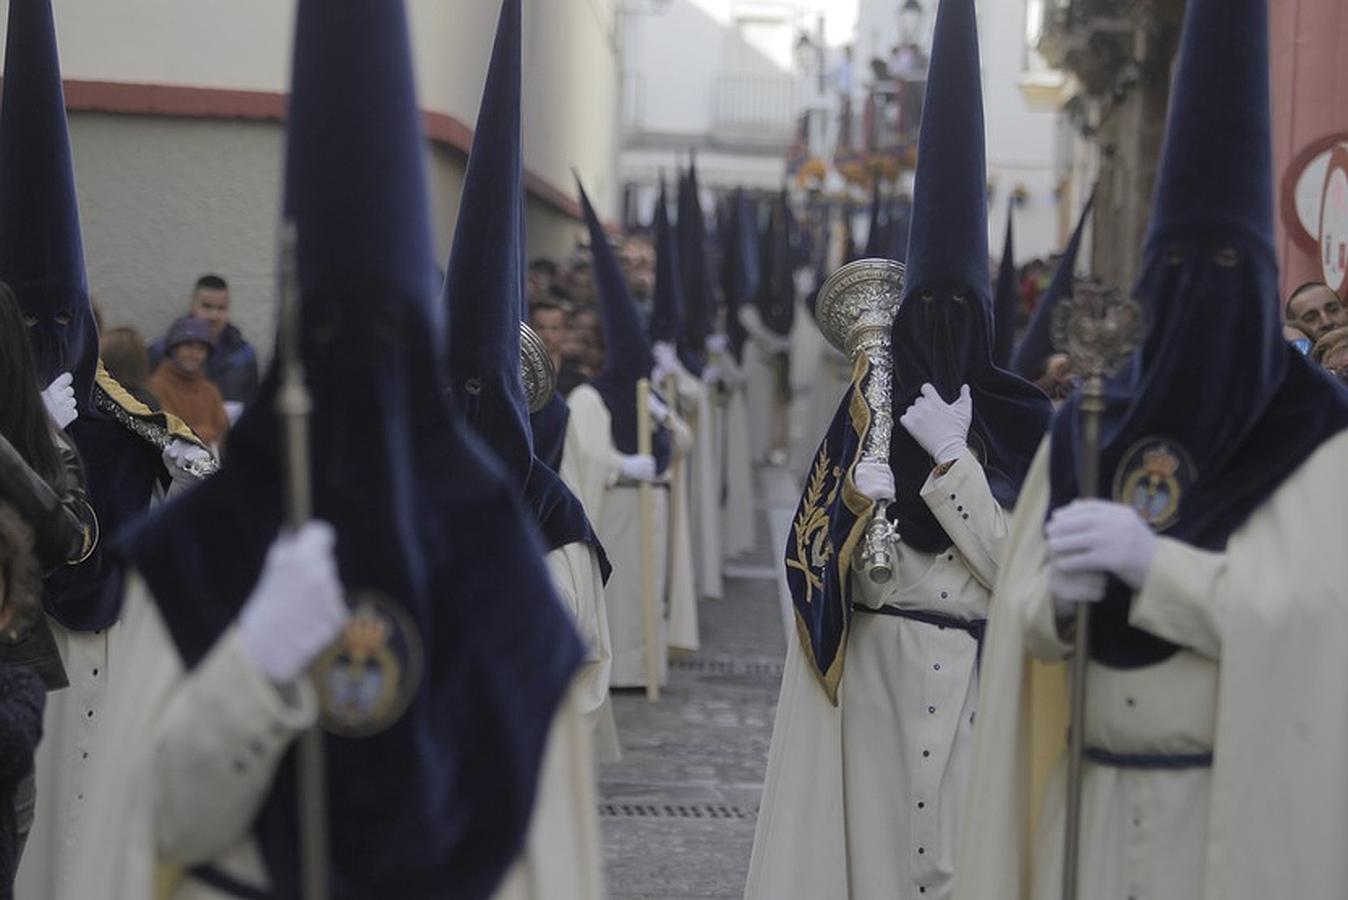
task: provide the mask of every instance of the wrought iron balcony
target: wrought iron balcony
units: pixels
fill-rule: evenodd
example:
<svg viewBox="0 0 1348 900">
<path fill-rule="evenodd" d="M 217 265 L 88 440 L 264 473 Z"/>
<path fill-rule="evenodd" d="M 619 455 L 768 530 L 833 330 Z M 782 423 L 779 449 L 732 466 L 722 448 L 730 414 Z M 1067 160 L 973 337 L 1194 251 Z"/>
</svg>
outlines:
<svg viewBox="0 0 1348 900">
<path fill-rule="evenodd" d="M 778 139 L 784 142 L 790 139 L 799 114 L 798 82 L 791 77 L 773 78 L 725 76 L 716 80 L 713 95 L 712 123 L 717 131 L 733 133 L 747 132 L 766 139 Z"/>
</svg>

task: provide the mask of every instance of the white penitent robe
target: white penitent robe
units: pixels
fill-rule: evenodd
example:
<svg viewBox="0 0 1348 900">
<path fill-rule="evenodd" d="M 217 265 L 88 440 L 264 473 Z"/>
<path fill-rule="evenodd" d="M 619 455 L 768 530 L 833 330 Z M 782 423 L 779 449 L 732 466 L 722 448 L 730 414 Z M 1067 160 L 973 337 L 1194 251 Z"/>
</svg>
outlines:
<svg viewBox="0 0 1348 900">
<path fill-rule="evenodd" d="M 142 581 L 133 575 L 128 580 L 121 621 L 115 629 L 115 677 L 92 718 L 101 720 L 81 781 L 79 815 L 66 824 L 65 862 L 58 873 L 33 872 L 18 895 L 55 900 L 143 900 L 154 896 L 159 861 L 179 868 L 213 860 L 246 883 L 262 884 L 260 860 L 246 832 L 269 786 L 275 766 L 293 736 L 313 721 L 317 706 L 307 685 L 285 694 L 266 681 L 245 659 L 235 632 L 229 630 L 193 673 L 184 673 L 177 651 Z M 177 878 L 175 898 L 220 896 L 191 881 Z"/>
<path fill-rule="evenodd" d="M 841 400 L 851 383 L 852 367 L 846 356 L 821 339 L 818 375 L 813 385 L 809 418 L 810 424 L 808 433 L 812 437 L 806 443 L 810 445 L 809 454 L 815 453 L 831 425 L 833 418 L 840 406 Z M 807 471 L 803 468 L 797 471 Z"/>
<path fill-rule="evenodd" d="M 612 444 L 610 415 L 600 394 L 586 384 L 573 389 L 567 400 L 571 411 L 561 474 L 564 480 L 582 499 L 614 568 L 604 594 L 612 646 L 611 687 L 640 687 L 646 685 L 644 620 L 639 485 L 620 481 L 619 454 Z M 668 608 L 666 602 L 668 559 L 668 484 L 661 484 L 651 490 L 657 625 L 656 669 L 662 685 L 667 679 Z"/>
<path fill-rule="evenodd" d="M 547 741 L 531 823 L 522 854 L 492 900 L 602 900 L 604 893 L 601 866 L 602 848 L 598 820 L 593 756 L 589 729 L 577 709 L 575 688 L 556 716 Z"/>
<path fill-rule="evenodd" d="M 746 892 L 747 900 L 812 897 L 846 900 L 882 900 L 949 897 L 971 756 L 978 685 L 978 644 L 968 631 L 891 615 L 857 612 L 852 617 L 838 706 L 831 705 L 796 640 L 789 647 Z M 871 609 L 892 608 L 937 614 L 969 623 L 986 617 L 1008 517 L 993 498 L 978 461 L 967 451 L 944 476 L 929 478 L 921 494 L 955 543 L 947 552 L 929 555 L 896 542 L 897 572 L 891 583 L 877 587 L 861 572 L 852 572 L 853 600 Z"/>
<path fill-rule="evenodd" d="M 721 458 L 724 474 L 722 530 L 725 558 L 734 558 L 753 552 L 757 545 L 757 518 L 755 505 L 754 472 L 750 446 L 746 391 L 743 375 L 727 354 L 723 370 L 732 386 L 727 398 L 723 418 L 723 432 Z"/>
<path fill-rule="evenodd" d="M 720 496 L 721 470 L 717 443 L 719 427 L 712 390 L 699 379 L 680 367 L 676 373 L 679 414 L 693 433 L 692 446 L 684 467 L 687 497 L 686 516 L 690 537 L 690 549 L 695 576 L 694 593 L 697 598 L 721 598 L 723 591 L 721 566 L 722 554 L 720 539 Z"/>
<path fill-rule="evenodd" d="M 749 449 L 751 461 L 763 462 L 775 447 L 777 438 L 778 374 L 778 355 L 756 340 L 750 339 L 745 342 L 743 353 L 743 369 L 745 380 L 745 399 L 747 404 Z"/>
<path fill-rule="evenodd" d="M 107 694 L 99 754 L 91 758 L 80 817 L 71 823 L 71 854 L 58 881 L 40 882 L 32 896 L 49 900 L 150 900 L 222 900 L 231 896 L 191 877 L 189 868 L 208 863 L 233 880 L 265 892 L 269 884 L 250 827 L 269 789 L 278 762 L 294 737 L 316 719 L 317 704 L 308 683 L 279 691 L 248 663 L 234 630 L 227 631 L 198 667 L 187 673 L 142 579 L 129 577 L 119 636 L 123 653 L 116 690 Z M 531 832 L 505 898 L 588 900 L 601 896 L 590 737 L 573 691 L 555 719 L 549 736 Z"/>
<path fill-rule="evenodd" d="M 672 457 L 670 471 L 667 475 L 669 503 L 667 532 L 670 541 L 665 549 L 668 559 L 668 584 L 669 628 L 667 637 L 669 648 L 685 652 L 696 652 L 700 647 L 700 634 L 698 614 L 698 596 L 690 519 L 689 485 L 690 475 L 689 466 L 695 439 L 693 432 L 681 417 L 671 414 L 665 424 L 670 434 Z"/>
<path fill-rule="evenodd" d="M 104 729 L 110 680 L 109 660 L 115 659 L 119 664 L 115 679 L 120 687 L 121 663 L 125 658 L 125 629 L 121 622 L 95 633 L 70 631 L 49 617 L 49 623 L 70 681 L 68 688 L 48 694 L 41 741 L 35 759 L 36 801 L 35 819 L 21 859 L 15 886 L 16 897 L 71 898 L 69 881 L 80 847 L 74 842 L 78 822 L 89 814 L 86 799 L 90 789 L 90 771 L 105 751 Z"/>
<path fill-rule="evenodd" d="M 788 467 L 792 472 L 806 472 L 813 461 L 823 430 L 815 430 L 812 415 L 817 402 L 817 389 L 820 385 L 822 360 L 821 348 L 826 343 L 819 328 L 808 314 L 799 314 L 795 318 L 792 330 L 792 347 L 790 355 L 790 380 L 792 388 L 792 398 L 788 417 L 790 428 Z"/>
<path fill-rule="evenodd" d="M 617 761 L 620 756 L 609 693 L 613 651 L 605 599 L 605 590 L 598 556 L 594 548 L 582 543 L 572 543 L 551 551 L 545 559 L 560 597 L 570 612 L 587 649 L 585 661 L 575 680 L 573 692 L 577 710 L 587 723 L 594 738 L 595 754 L 600 761 Z"/>
<path fill-rule="evenodd" d="M 724 484 L 724 470 L 722 456 L 725 408 L 719 400 L 720 386 L 708 385 L 704 390 L 693 453 L 692 470 L 693 474 L 690 524 L 692 528 L 700 595 L 708 599 L 721 599 L 724 595 L 722 513 L 721 501 Z"/>
<path fill-rule="evenodd" d="M 121 622 L 94 632 L 71 631 L 49 617 L 49 623 L 70 683 L 67 688 L 47 694 L 42 738 L 35 757 L 36 808 L 34 822 L 20 861 L 15 887 L 16 897 L 60 898 L 69 896 L 68 883 L 73 861 L 80 852 L 75 835 L 77 823 L 87 815 L 91 771 L 105 751 L 104 725 L 110 691 L 130 687 L 123 680 L 128 643 Z M 156 500 L 163 499 L 159 489 L 155 489 Z M 175 481 L 170 494 L 179 489 Z"/>
<path fill-rule="evenodd" d="M 1273 897 L 1323 900 L 1343 897 L 1348 878 L 1348 769 L 1348 707 L 1341 696 L 1348 672 L 1347 556 L 1339 546 L 1348 524 L 1348 433 L 1328 440 L 1232 534 L 1224 552 L 1207 552 L 1161 536 L 1150 576 L 1131 607 L 1131 624 L 1188 649 L 1155 666 L 1124 672 L 1089 666 L 1086 744 L 1117 753 L 1173 755 L 1214 751 L 1213 767 L 1178 770 L 1123 769 L 1086 762 L 1083 790 L 1082 897 L 1153 900 L 1256 900 Z M 1068 652 L 1054 621 L 1042 533 L 1048 494 L 1047 450 L 1041 449 L 1024 488 L 1012 528 L 983 660 L 984 692 L 976 737 L 969 823 L 955 893 L 957 900 L 1019 900 L 1058 897 L 1062 846 L 1066 666 L 1059 663 Z M 1049 751 L 1059 759 L 1059 770 L 1044 778 Z"/>
</svg>

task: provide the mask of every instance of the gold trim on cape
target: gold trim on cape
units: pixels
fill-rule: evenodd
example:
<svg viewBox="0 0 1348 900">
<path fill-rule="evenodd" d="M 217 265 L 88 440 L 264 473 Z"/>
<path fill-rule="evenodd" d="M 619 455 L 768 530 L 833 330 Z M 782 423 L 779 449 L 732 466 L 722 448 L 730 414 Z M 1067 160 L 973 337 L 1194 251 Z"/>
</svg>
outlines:
<svg viewBox="0 0 1348 900">
<path fill-rule="evenodd" d="M 172 437 L 179 438 L 209 451 L 209 445 L 201 438 L 181 419 L 175 415 L 166 411 L 156 412 L 135 397 L 108 372 L 100 358 L 97 364 L 95 383 L 109 399 L 128 414 L 153 426 L 164 430 Z"/>
<path fill-rule="evenodd" d="M 837 653 L 827 671 L 821 670 L 813 652 L 807 627 L 799 612 L 793 606 L 798 638 L 811 668 L 832 705 L 838 706 L 838 693 L 844 668 L 845 656 L 850 630 L 851 580 L 851 561 L 873 514 L 875 502 L 860 492 L 854 482 L 855 468 L 861 457 L 859 449 L 843 477 L 841 494 L 843 502 L 856 519 L 837 555 L 836 566 L 842 578 L 840 589 L 844 609 L 843 626 Z M 865 355 L 861 353 L 854 368 L 849 413 L 852 425 L 858 436 L 858 447 L 864 446 L 866 435 L 871 425 L 871 414 L 860 386 L 869 372 L 869 363 Z"/>
</svg>

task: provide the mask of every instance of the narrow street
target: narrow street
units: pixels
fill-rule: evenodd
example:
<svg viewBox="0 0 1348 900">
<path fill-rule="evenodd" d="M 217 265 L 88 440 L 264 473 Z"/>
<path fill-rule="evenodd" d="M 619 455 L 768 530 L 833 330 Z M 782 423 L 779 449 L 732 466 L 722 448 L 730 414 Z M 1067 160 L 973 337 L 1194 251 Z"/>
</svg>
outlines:
<svg viewBox="0 0 1348 900">
<path fill-rule="evenodd" d="M 767 506 L 759 511 L 758 546 L 753 554 L 728 566 L 724 599 L 700 604 L 702 648 L 697 655 L 671 661 L 670 682 L 659 704 L 649 704 L 641 692 L 619 692 L 613 699 L 623 747 L 624 761 L 601 768 L 600 818 L 605 844 L 605 869 L 610 900 L 740 900 L 748 867 L 785 651 L 780 584 L 781 550 L 797 496 L 792 479 L 781 469 L 763 469 L 758 495 Z"/>
</svg>

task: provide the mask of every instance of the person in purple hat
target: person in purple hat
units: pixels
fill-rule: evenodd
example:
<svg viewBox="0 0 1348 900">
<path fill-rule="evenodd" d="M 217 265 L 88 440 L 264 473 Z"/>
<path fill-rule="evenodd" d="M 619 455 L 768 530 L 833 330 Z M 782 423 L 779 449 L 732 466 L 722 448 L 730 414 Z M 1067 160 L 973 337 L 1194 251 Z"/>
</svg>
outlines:
<svg viewBox="0 0 1348 900">
<path fill-rule="evenodd" d="M 229 420 L 220 391 L 206 375 L 206 364 L 214 350 L 209 323 L 189 314 L 177 319 L 170 328 L 166 340 L 167 355 L 159 364 L 150 378 L 149 387 L 164 409 L 182 419 L 205 441 L 215 446 L 221 445 L 229 427 Z"/>
</svg>

